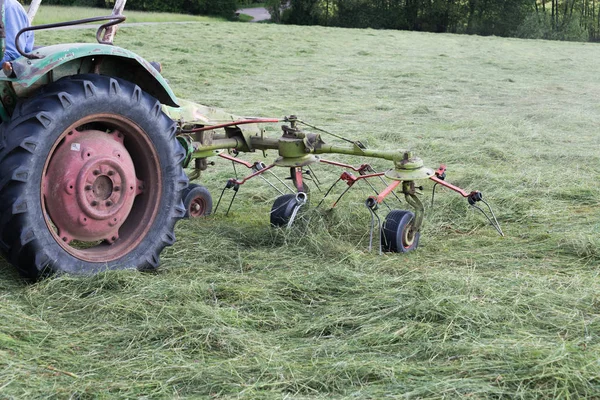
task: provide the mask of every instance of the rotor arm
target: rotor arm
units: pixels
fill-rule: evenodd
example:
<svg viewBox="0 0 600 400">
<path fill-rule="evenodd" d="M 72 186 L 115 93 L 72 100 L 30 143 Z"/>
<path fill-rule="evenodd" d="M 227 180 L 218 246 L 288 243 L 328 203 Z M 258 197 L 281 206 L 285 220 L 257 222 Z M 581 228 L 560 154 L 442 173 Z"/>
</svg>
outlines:
<svg viewBox="0 0 600 400">
<path fill-rule="evenodd" d="M 353 147 L 345 146 L 338 146 L 331 144 L 324 144 L 310 152 L 317 154 L 340 154 L 360 156 L 371 158 L 377 158 L 391 161 L 395 161 L 403 158 L 404 150 L 400 150 L 390 151 L 374 149 L 368 149 L 358 143 L 357 141 Z"/>
<path fill-rule="evenodd" d="M 469 192 L 457 186 L 452 184 L 445 181 L 446 173 L 446 165 L 442 165 L 435 171 L 434 175 L 428 178 L 438 184 L 451 190 L 459 194 L 463 197 L 467 199 L 470 205 L 474 205 L 477 201 L 482 201 L 483 197 L 481 192 L 476 190 Z"/>
<path fill-rule="evenodd" d="M 484 200 L 481 192 L 476 190 L 469 192 L 459 187 L 445 181 L 446 173 L 446 165 L 441 165 L 429 179 L 435 182 L 432 193 L 432 207 L 435 194 L 435 188 L 438 184 L 447 188 L 459 194 L 463 197 L 467 199 L 469 205 L 482 213 L 501 236 L 505 236 L 496 217 L 490 205 Z M 488 212 L 487 212 L 476 204 L 481 201 L 487 208 Z"/>
</svg>

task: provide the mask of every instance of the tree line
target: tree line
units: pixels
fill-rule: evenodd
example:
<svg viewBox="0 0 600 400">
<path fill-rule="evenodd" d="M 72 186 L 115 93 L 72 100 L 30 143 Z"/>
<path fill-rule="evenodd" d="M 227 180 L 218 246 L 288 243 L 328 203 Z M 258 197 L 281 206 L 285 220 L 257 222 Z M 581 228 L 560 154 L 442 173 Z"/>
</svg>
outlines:
<svg viewBox="0 0 600 400">
<path fill-rule="evenodd" d="M 292 24 L 307 25 L 319 25 L 360 28 L 391 29 L 488 35 L 565 40 L 585 40 L 598 41 L 600 37 L 600 0 L 493 0 L 268 0 L 269 7 L 275 21 Z"/>
</svg>

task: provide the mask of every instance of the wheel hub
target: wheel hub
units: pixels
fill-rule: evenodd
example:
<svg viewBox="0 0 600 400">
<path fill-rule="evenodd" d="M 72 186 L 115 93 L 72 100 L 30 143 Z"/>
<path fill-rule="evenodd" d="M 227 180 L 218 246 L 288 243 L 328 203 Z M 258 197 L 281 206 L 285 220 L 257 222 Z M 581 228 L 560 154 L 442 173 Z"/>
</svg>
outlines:
<svg viewBox="0 0 600 400">
<path fill-rule="evenodd" d="M 93 195 L 101 200 L 106 200 L 110 197 L 113 192 L 113 188 L 114 186 L 111 179 L 104 175 L 97 178 L 92 186 Z"/>
<path fill-rule="evenodd" d="M 57 229 L 59 237 L 68 244 L 71 240 L 92 241 L 105 240 L 113 244 L 118 238 L 118 231 L 131 211 L 136 196 L 142 192 L 143 184 L 137 179 L 133 162 L 123 143 L 123 135 L 117 131 L 109 133 L 93 130 L 81 131 L 73 130 L 67 134 L 64 140 L 55 151 L 43 179 L 43 191 L 48 212 Z"/>
<path fill-rule="evenodd" d="M 415 232 L 413 228 L 412 222 L 404 229 L 403 234 L 403 246 L 408 249 L 409 248 L 413 245 L 415 238 Z"/>
<path fill-rule="evenodd" d="M 206 204 L 205 200 L 200 196 L 198 196 L 191 201 L 190 206 L 188 210 L 189 215 L 193 218 L 202 216 L 205 214 Z"/>
</svg>

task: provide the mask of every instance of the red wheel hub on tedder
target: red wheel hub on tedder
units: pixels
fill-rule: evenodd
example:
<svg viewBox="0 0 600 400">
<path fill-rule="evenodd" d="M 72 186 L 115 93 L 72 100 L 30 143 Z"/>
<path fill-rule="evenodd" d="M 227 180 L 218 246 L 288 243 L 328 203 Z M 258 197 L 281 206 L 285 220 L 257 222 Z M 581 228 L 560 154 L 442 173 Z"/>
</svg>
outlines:
<svg viewBox="0 0 600 400">
<path fill-rule="evenodd" d="M 123 136 L 118 130 L 110 133 L 94 130 L 82 131 L 73 130 L 65 136 L 64 142 L 56 149 L 48 166 L 43 182 L 43 192 L 48 213 L 56 227 L 58 236 L 67 244 L 73 240 L 90 241 L 105 240 L 111 244 L 119 238 L 118 232 L 131 210 L 136 196 L 143 191 L 143 183 L 137 179 L 133 162 L 123 143 Z"/>
<path fill-rule="evenodd" d="M 194 218 L 202 216 L 204 216 L 206 213 L 207 206 L 206 201 L 202 196 L 198 196 L 193 199 L 190 204 L 188 211 L 190 217 Z"/>
</svg>

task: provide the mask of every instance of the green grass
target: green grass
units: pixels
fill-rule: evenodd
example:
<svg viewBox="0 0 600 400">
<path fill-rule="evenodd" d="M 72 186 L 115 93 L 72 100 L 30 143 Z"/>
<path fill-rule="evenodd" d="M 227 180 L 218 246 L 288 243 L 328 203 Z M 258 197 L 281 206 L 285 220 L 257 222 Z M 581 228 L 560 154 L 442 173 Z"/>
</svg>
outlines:
<svg viewBox="0 0 600 400">
<path fill-rule="evenodd" d="M 46 5 L 42 4 L 39 9 L 35 17 L 33 24 L 38 25 L 54 23 L 94 17 L 111 15 L 112 9 L 78 7 L 56 6 Z M 206 21 L 215 20 L 215 17 L 196 16 L 192 15 L 169 13 L 160 13 L 132 11 L 126 9 L 124 14 L 127 18 L 126 23 L 156 22 L 171 22 Z"/>
<path fill-rule="evenodd" d="M 320 126 L 380 148 L 411 148 L 433 167 L 446 162 L 449 181 L 470 189 L 480 189 L 495 209 L 507 237 L 502 238 L 454 192 L 438 191 L 435 208 L 428 207 L 419 251 L 406 255 L 366 253 L 369 216 L 362 205 L 370 191 L 357 189 L 334 213 L 313 213 L 309 222 L 290 232 L 275 231 L 268 226 L 268 213 L 275 194 L 260 182 L 243 186 L 230 214 L 178 223 L 178 242 L 162 254 L 162 266 L 156 275 L 121 270 L 87 278 L 61 276 L 26 286 L 7 263 L 0 264 L 0 398 L 411 398 L 600 398 L 600 249 L 600 166 L 599 45 L 401 32 L 231 23 L 210 21 L 157 31 L 151 27 L 121 28 L 115 43 L 164 64 L 164 73 L 177 95 L 244 115 L 281 116 L 293 113 Z M 75 31 L 37 33 L 38 44 L 93 39 L 93 32 Z M 227 178 L 234 173 L 220 161 L 202 180 L 217 198 Z M 317 168 L 323 180 L 331 180 L 339 173 Z M 375 162 L 376 169 L 389 168 L 387 163 Z M 200 38 L 182 43 L 181 37 Z"/>
</svg>

